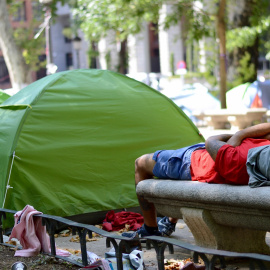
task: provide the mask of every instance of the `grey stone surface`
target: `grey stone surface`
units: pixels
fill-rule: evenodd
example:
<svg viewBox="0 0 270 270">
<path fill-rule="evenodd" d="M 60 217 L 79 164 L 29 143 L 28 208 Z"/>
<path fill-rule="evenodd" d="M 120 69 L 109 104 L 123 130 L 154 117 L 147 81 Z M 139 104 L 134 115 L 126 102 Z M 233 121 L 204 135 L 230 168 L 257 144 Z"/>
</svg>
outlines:
<svg viewBox="0 0 270 270">
<path fill-rule="evenodd" d="M 160 180 L 155 180 L 151 179 L 140 182 L 137 187 L 137 193 L 154 203 L 159 213 L 177 218 L 183 218 L 194 236 L 196 244 L 207 247 L 242 252 L 270 253 L 269 247 L 265 243 L 265 237 L 266 233 L 270 228 L 270 211 L 269 213 L 270 202 L 269 198 L 270 192 L 270 187 L 266 187 L 253 189 L 247 186 L 219 185 L 188 181 Z"/>
<path fill-rule="evenodd" d="M 139 183 L 137 187 L 137 192 L 141 195 L 147 196 L 159 199 L 166 198 L 172 201 L 184 201 L 196 204 L 204 203 L 209 205 L 212 204 L 214 208 L 218 204 L 223 206 L 254 208 L 262 210 L 268 210 L 270 206 L 270 200 L 265 199 L 270 196 L 270 187 L 258 188 L 253 189 L 247 186 L 237 186 L 222 184 L 209 184 L 196 181 L 190 181 L 168 180 L 156 179 L 158 180 L 148 179 L 150 180 L 145 180 Z"/>
</svg>

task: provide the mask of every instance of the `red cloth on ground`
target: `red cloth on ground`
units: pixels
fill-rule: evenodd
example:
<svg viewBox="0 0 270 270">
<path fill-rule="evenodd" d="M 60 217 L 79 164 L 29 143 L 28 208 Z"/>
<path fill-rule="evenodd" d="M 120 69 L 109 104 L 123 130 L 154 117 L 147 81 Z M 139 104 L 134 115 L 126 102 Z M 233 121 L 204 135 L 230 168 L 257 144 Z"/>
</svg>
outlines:
<svg viewBox="0 0 270 270">
<path fill-rule="evenodd" d="M 240 146 L 234 147 L 228 144 L 223 145 L 219 150 L 217 154 L 216 161 L 214 162 L 211 157 L 205 149 L 201 150 L 197 150 L 192 153 L 191 160 L 191 176 L 193 181 L 198 181 L 212 183 L 225 184 L 248 185 L 249 178 L 246 167 L 246 164 L 248 152 L 249 149 L 265 145 L 269 145 L 270 141 L 263 139 L 256 139 L 248 138 L 243 140 Z"/>
<path fill-rule="evenodd" d="M 110 231 L 117 231 L 122 229 L 125 228 L 125 224 L 129 224 L 130 226 L 130 230 L 135 231 L 139 228 L 141 227 L 144 222 L 143 216 L 141 214 L 137 213 L 124 211 L 116 213 L 112 210 L 107 213 L 105 218 L 103 222 L 103 230 Z"/>
</svg>

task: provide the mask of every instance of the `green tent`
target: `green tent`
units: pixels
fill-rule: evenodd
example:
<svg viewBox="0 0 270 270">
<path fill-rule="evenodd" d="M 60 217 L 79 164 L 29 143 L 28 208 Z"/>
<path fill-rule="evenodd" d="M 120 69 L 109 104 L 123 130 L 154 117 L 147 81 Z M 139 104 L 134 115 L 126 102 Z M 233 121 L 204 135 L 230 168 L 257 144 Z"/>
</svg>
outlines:
<svg viewBox="0 0 270 270">
<path fill-rule="evenodd" d="M 2 103 L 10 97 L 10 95 L 6 93 L 2 90 L 0 88 L 0 105 Z"/>
<path fill-rule="evenodd" d="M 21 210 L 27 203 L 43 213 L 61 216 L 69 216 L 86 213 L 138 206 L 134 185 L 134 160 L 141 155 L 160 149 L 173 149 L 200 142 L 204 140 L 197 129 L 185 114 L 168 98 L 144 84 L 123 75 L 108 71 L 100 70 L 72 70 L 48 76 L 29 85 L 3 103 L 0 107 L 0 175 L 1 179 L 0 200 L 3 208 Z"/>
</svg>

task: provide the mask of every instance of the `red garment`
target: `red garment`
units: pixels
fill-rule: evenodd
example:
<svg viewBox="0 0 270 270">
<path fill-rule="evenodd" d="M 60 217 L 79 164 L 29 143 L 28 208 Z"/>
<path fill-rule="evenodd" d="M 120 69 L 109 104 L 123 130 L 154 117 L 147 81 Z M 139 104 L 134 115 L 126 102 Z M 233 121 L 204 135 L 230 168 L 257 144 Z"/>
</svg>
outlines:
<svg viewBox="0 0 270 270">
<path fill-rule="evenodd" d="M 116 213 L 112 210 L 107 213 L 105 218 L 103 222 L 103 230 L 110 231 L 117 231 L 122 229 L 125 228 L 125 224 L 129 224 L 130 226 L 130 230 L 135 231 L 139 228 L 141 227 L 144 222 L 143 216 L 141 214 L 137 213 L 124 211 Z"/>
<path fill-rule="evenodd" d="M 246 167 L 246 164 L 248 152 L 249 149 L 261 146 L 270 144 L 270 140 L 260 139 L 256 139 L 248 138 L 243 140 L 240 146 L 234 147 L 228 144 L 223 145 L 219 150 L 216 157 L 216 161 L 214 162 L 211 157 L 205 149 L 201 150 L 197 150 L 192 153 L 191 160 L 191 175 L 193 181 L 198 181 L 211 183 L 226 184 L 248 185 L 249 178 Z"/>
<path fill-rule="evenodd" d="M 190 168 L 191 174 L 191 179 L 194 181 L 207 182 L 211 181 L 216 177 L 217 173 L 214 168 L 215 164 L 215 163 L 209 154 L 206 150 L 207 149 L 199 149 L 195 151 L 194 151 L 191 156 L 191 164 Z"/>
</svg>

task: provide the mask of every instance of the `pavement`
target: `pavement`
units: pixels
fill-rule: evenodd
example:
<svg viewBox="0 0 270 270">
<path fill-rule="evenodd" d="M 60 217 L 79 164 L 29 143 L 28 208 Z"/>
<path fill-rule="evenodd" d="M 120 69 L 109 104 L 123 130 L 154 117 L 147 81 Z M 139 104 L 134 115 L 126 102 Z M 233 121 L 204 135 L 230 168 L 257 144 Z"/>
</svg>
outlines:
<svg viewBox="0 0 270 270">
<path fill-rule="evenodd" d="M 183 220 L 180 219 L 176 226 L 176 231 L 170 237 L 176 239 L 192 244 L 196 244 L 193 236 L 189 229 Z M 106 247 L 106 238 L 102 237 L 94 237 L 96 241 L 87 242 L 87 250 L 94 253 L 101 258 L 105 258 L 105 252 L 108 252 L 112 249 Z M 80 251 L 80 245 L 78 242 L 74 242 L 73 239 L 76 239 L 76 236 L 68 236 L 66 237 L 58 237 L 55 239 L 57 248 L 66 249 L 70 251 Z M 148 251 L 143 243 L 142 245 L 143 249 L 143 258 L 145 266 L 145 270 L 154 270 L 158 269 L 157 264 L 156 253 L 153 247 Z M 188 250 L 175 246 L 174 247 L 174 254 L 169 254 L 168 246 L 165 250 L 165 259 L 170 260 L 170 259 L 179 260 L 184 260 L 192 258 L 192 253 Z M 247 260 L 234 259 L 234 260 L 226 262 L 226 270 L 249 270 L 249 261 Z M 270 233 L 267 233 L 266 238 L 266 243 L 270 246 Z M 268 265 L 266 269 L 270 269 Z M 237 241 L 241 241 L 239 238 Z M 73 259 L 77 257 L 71 258 Z"/>
<path fill-rule="evenodd" d="M 104 259 L 105 252 L 109 252 L 111 248 L 106 248 L 106 238 L 102 237 L 95 237 L 96 241 L 87 242 L 87 251 L 93 252 L 100 257 Z M 195 244 L 194 238 L 186 225 L 183 220 L 179 220 L 176 226 L 176 232 L 170 237 L 181 240 L 186 242 Z M 72 251 L 80 251 L 80 244 L 72 241 L 77 237 L 75 236 L 69 236 L 65 237 L 58 237 L 55 239 L 57 248 L 61 248 L 68 249 Z M 146 250 L 145 244 L 142 244 L 143 250 L 143 256 L 145 265 L 147 270 L 152 270 L 157 269 L 156 253 L 153 247 L 151 250 Z M 168 248 L 166 248 L 165 253 L 165 258 L 168 259 L 183 260 L 191 257 L 191 253 L 187 250 L 174 246 L 174 254 L 169 254 Z"/>
</svg>

